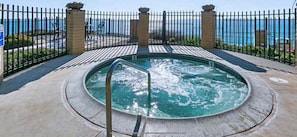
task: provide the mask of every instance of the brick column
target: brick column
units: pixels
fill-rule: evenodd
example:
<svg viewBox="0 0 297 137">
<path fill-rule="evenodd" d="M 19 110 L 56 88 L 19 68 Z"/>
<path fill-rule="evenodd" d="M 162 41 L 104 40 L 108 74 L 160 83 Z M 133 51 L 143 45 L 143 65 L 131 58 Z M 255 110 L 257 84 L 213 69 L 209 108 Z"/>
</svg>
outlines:
<svg viewBox="0 0 297 137">
<path fill-rule="evenodd" d="M 201 43 L 202 41 L 202 47 L 206 49 L 210 49 L 214 48 L 215 44 L 215 26 L 216 28 L 215 20 L 215 16 L 216 12 L 214 10 L 213 12 L 214 6 L 215 5 L 204 5 L 206 6 L 202 6 L 202 7 L 204 11 L 202 11 L 202 38 Z"/>
<path fill-rule="evenodd" d="M 139 8 L 140 13 L 139 14 L 138 34 L 138 42 L 140 46 L 148 46 L 149 42 L 149 31 L 148 33 L 149 29 L 149 13 L 147 13 L 149 10 L 149 8 Z"/>
<path fill-rule="evenodd" d="M 135 40 L 138 38 L 137 27 L 138 29 L 138 24 L 139 20 L 133 19 L 131 20 L 130 21 L 130 39 Z"/>
<path fill-rule="evenodd" d="M 85 36 L 85 12 L 84 10 L 74 9 L 68 9 L 67 12 L 66 18 L 67 26 L 66 24 L 67 30 L 66 28 L 67 33 L 65 34 L 67 34 L 66 39 L 67 37 L 67 50 L 69 54 L 80 54 L 84 52 L 85 50 L 84 41 L 85 39 L 84 34 Z"/>
<path fill-rule="evenodd" d="M 265 45 L 266 43 L 266 37 L 267 35 L 266 30 L 256 30 L 255 33 L 254 37 L 255 35 L 255 45 L 253 46 L 259 46 L 263 47 L 267 45 Z"/>
</svg>

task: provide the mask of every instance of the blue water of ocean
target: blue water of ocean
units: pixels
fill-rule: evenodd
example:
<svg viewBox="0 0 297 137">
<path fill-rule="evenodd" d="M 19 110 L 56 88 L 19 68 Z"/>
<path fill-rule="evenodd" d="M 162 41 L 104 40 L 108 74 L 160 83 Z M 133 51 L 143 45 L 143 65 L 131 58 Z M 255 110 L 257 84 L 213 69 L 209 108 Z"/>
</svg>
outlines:
<svg viewBox="0 0 297 137">
<path fill-rule="evenodd" d="M 266 30 L 266 40 L 268 44 L 273 43 L 275 39 L 290 39 L 294 44 L 295 38 L 295 24 L 294 19 L 289 20 L 287 19 L 276 20 L 270 19 L 265 24 L 265 20 L 257 20 L 256 22 L 253 20 L 217 20 L 216 25 L 216 37 L 225 43 L 237 45 L 249 45 L 254 43 L 255 39 L 255 31 L 260 30 Z M 3 26 L 4 24 L 5 35 L 15 34 L 29 31 L 34 30 L 46 30 L 50 31 L 59 30 L 65 30 L 66 26 L 66 19 L 50 19 L 44 20 L 38 19 L 20 20 L 4 19 Z M 93 19 L 90 23 L 87 18 L 85 22 L 88 32 L 90 30 L 97 32 L 101 34 L 112 33 L 128 35 L 130 34 L 130 20 L 118 19 Z M 192 35 L 200 38 L 201 32 L 201 24 L 200 19 L 185 19 L 183 20 L 166 20 L 166 31 L 171 32 L 178 33 L 184 35 Z M 161 20 L 157 20 L 153 21 L 150 21 L 150 32 L 158 30 L 162 30 L 162 24 L 163 24 Z"/>
</svg>

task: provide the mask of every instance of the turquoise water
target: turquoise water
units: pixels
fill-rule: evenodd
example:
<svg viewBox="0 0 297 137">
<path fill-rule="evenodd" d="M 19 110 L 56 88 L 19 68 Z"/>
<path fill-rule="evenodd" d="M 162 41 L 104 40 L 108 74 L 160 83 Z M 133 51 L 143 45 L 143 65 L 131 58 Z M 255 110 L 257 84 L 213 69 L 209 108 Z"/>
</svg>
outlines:
<svg viewBox="0 0 297 137">
<path fill-rule="evenodd" d="M 248 88 L 246 84 L 237 77 L 221 69 L 212 67 L 207 64 L 186 59 L 164 58 L 141 58 L 136 60 L 130 61 L 150 71 L 151 75 L 151 83 L 152 87 L 150 117 L 167 118 L 181 118 L 212 115 L 231 109 L 239 105 L 247 98 L 248 92 Z M 123 65 L 117 67 L 112 76 L 112 107 L 129 113 L 136 114 L 146 115 L 148 110 L 147 107 L 148 94 L 147 89 L 147 75 L 133 68 Z M 92 74 L 86 81 L 86 85 L 88 92 L 100 102 L 105 104 L 105 80 L 109 65 Z"/>
</svg>

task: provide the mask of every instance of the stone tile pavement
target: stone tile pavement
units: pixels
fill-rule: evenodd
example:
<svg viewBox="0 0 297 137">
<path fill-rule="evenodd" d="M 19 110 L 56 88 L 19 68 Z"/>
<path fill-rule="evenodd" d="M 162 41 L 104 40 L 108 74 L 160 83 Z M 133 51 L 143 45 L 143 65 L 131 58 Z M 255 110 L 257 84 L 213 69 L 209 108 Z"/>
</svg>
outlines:
<svg viewBox="0 0 297 137">
<path fill-rule="evenodd" d="M 89 65 L 95 65 L 96 62 L 105 60 L 109 58 L 125 55 L 148 52 L 184 53 L 203 56 L 210 59 L 214 58 L 226 61 L 236 65 L 260 77 L 263 82 L 271 88 L 275 95 L 275 109 L 271 116 L 266 119 L 261 125 L 255 127 L 250 130 L 233 136 L 251 136 L 260 137 L 273 136 L 277 137 L 282 136 L 297 136 L 297 108 L 295 107 L 297 102 L 297 71 L 294 67 L 260 58 L 222 50 L 213 50 L 207 51 L 203 49 L 199 48 L 184 46 L 159 46 L 155 45 L 146 48 L 135 46 L 129 46 L 106 48 L 98 50 L 89 51 L 77 56 L 67 55 L 41 64 L 4 79 L 4 82 L 0 84 L 0 119 L 1 123 L 0 128 L 0 136 L 7 137 L 94 137 L 105 136 L 105 129 L 88 122 L 75 114 L 65 101 L 63 90 L 69 77 L 75 75 L 75 72 Z M 147 136 L 166 136 L 165 134 L 152 134 Z M 125 136 L 127 135 L 115 134 L 115 136 Z M 168 136 L 182 136 L 177 134 L 173 135 L 167 135 Z"/>
</svg>

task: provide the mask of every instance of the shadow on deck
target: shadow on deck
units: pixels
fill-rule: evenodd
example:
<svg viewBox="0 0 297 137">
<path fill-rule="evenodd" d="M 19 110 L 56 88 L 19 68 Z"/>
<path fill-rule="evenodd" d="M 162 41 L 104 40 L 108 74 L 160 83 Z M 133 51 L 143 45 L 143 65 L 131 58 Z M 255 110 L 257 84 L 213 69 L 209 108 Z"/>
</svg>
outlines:
<svg viewBox="0 0 297 137">
<path fill-rule="evenodd" d="M 266 70 L 262 68 L 261 68 L 254 64 L 248 61 L 235 56 L 226 52 L 222 50 L 214 49 L 215 50 L 210 50 L 210 52 L 223 59 L 235 65 L 237 65 L 246 70 L 257 72 L 266 72 Z"/>
<path fill-rule="evenodd" d="M 32 67 L 27 69 L 22 72 L 20 72 L 17 74 L 7 78 L 7 80 L 6 80 L 1 83 L 0 84 L 0 95 L 3 94 L 7 94 L 14 91 L 19 89 L 24 86 L 28 83 L 39 79 L 41 78 L 52 71 L 58 68 L 69 61 L 76 57 L 77 56 L 67 55 L 66 56 L 57 58 L 43 63 Z"/>
</svg>

